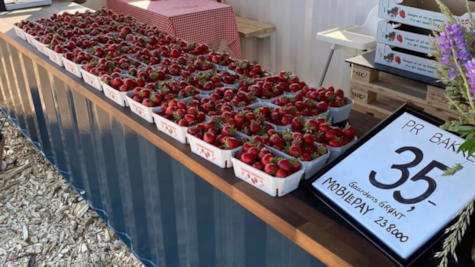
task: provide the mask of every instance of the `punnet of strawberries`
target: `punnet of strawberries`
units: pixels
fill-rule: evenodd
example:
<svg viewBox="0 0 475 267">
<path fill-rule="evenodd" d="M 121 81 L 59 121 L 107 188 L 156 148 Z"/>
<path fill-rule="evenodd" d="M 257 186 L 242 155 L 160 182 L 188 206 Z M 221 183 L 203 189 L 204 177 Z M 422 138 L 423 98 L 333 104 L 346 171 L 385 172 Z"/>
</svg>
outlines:
<svg viewBox="0 0 475 267">
<path fill-rule="evenodd" d="M 295 157 L 304 162 L 309 162 L 319 158 L 324 155 L 329 154 L 328 148 L 324 145 L 319 145 L 314 142 L 314 137 L 310 134 L 304 134 L 296 132 L 292 132 L 288 130 L 284 131 L 277 131 L 273 129 L 269 129 L 267 133 L 261 136 L 261 138 L 265 144 L 285 153 L 290 156 Z"/>
<path fill-rule="evenodd" d="M 228 64 L 227 63 L 227 67 L 231 70 L 232 70 L 241 75 L 243 75 L 250 78 L 257 79 L 264 77 L 269 76 L 269 73 L 265 72 L 262 68 L 260 64 L 254 64 L 247 60 L 241 60 L 243 61 L 235 60 Z"/>
<path fill-rule="evenodd" d="M 328 111 L 328 104 L 324 101 L 318 102 L 302 96 L 304 95 L 300 92 L 292 96 L 283 96 L 273 101 L 272 103 L 281 107 L 285 107 L 290 108 L 294 107 L 299 114 L 295 114 L 295 112 L 291 115 L 297 116 L 301 115 L 307 117 L 315 116 L 324 113 Z"/>
<path fill-rule="evenodd" d="M 148 107 L 155 107 L 162 106 L 163 110 L 167 109 L 161 105 L 166 104 L 173 100 L 178 100 L 193 96 L 199 92 L 192 86 L 188 85 L 182 90 L 174 91 L 175 86 L 171 85 L 172 83 L 167 82 L 161 84 L 159 90 L 157 91 L 153 89 L 155 85 L 151 84 L 148 84 L 144 87 L 137 87 L 132 90 L 132 99 L 137 102 L 142 104 Z M 176 82 L 177 86 L 179 86 L 179 82 Z"/>
<path fill-rule="evenodd" d="M 258 170 L 262 171 L 269 175 L 279 178 L 285 178 L 293 174 L 301 169 L 301 164 L 298 159 L 294 158 L 289 159 L 282 157 L 277 156 L 268 149 L 260 138 L 259 136 L 255 136 L 248 142 L 244 143 L 242 151 L 240 151 L 234 155 L 234 157 Z"/>
<path fill-rule="evenodd" d="M 291 93 L 295 93 L 301 91 L 303 87 L 307 86 L 305 82 L 301 82 L 298 77 L 290 72 L 282 72 L 275 76 L 269 76 L 259 79 L 255 79 L 251 85 L 245 85 L 241 86 L 241 90 L 255 94 L 258 98 L 265 99 L 272 99 L 282 95 L 287 92 Z"/>
<path fill-rule="evenodd" d="M 352 142 L 356 136 L 356 132 L 353 126 L 348 124 L 344 127 L 332 126 L 330 122 L 326 118 L 322 117 L 317 118 L 306 122 L 304 128 L 300 131 L 307 135 L 311 135 L 314 139 L 313 140 L 318 143 L 332 147 L 342 147 Z"/>
<path fill-rule="evenodd" d="M 182 127 L 187 127 L 196 125 L 197 123 L 201 123 L 205 121 L 206 117 L 204 113 L 198 110 L 196 107 L 188 105 L 189 103 L 185 103 L 180 101 L 172 100 L 167 103 L 161 104 L 161 110 L 155 113 L 177 124 Z"/>
<path fill-rule="evenodd" d="M 307 87 L 303 88 L 302 93 L 304 96 L 313 100 L 321 102 L 322 101 L 328 103 L 330 108 L 337 108 L 345 106 L 348 104 L 348 100 L 345 96 L 344 91 L 340 89 L 335 90 L 334 86 L 331 86 L 327 88 L 321 87 L 317 89 Z"/>
<path fill-rule="evenodd" d="M 221 149 L 228 150 L 236 149 L 241 146 L 246 142 L 245 138 L 236 137 L 236 131 L 234 126 L 228 124 L 219 118 L 215 116 L 211 121 L 200 123 L 194 126 L 188 128 L 188 133 L 205 142 Z"/>
<path fill-rule="evenodd" d="M 222 120 L 231 125 L 237 130 L 242 133 L 249 136 L 258 135 L 264 134 L 268 129 L 273 129 L 271 125 L 264 123 L 263 117 L 251 111 L 245 110 L 238 111 L 234 110 L 232 111 L 226 111 L 221 114 Z"/>
</svg>

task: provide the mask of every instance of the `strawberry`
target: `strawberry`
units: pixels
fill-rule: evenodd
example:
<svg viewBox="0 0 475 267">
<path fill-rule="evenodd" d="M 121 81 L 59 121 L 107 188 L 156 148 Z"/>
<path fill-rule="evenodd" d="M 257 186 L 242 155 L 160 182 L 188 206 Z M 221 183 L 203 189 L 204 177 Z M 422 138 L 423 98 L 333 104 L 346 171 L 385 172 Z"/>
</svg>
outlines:
<svg viewBox="0 0 475 267">
<path fill-rule="evenodd" d="M 277 165 L 279 168 L 287 172 L 289 172 L 291 169 L 291 165 L 289 160 L 282 158 L 279 161 L 278 159 Z"/>
<path fill-rule="evenodd" d="M 313 145 L 314 141 L 314 138 L 312 134 L 307 133 L 303 135 L 303 139 L 304 143 L 310 146 Z"/>
<path fill-rule="evenodd" d="M 225 148 L 228 149 L 234 149 L 240 146 L 241 145 L 239 141 L 236 138 L 232 137 L 228 137 L 227 139 L 226 137 L 225 144 Z"/>
<path fill-rule="evenodd" d="M 208 132 L 204 134 L 203 140 L 207 143 L 211 144 L 214 143 L 215 139 L 215 135 L 211 133 Z"/>
<path fill-rule="evenodd" d="M 264 155 L 261 160 L 261 161 L 264 165 L 268 165 L 267 164 L 272 162 L 274 158 L 273 154 L 271 153 L 267 153 L 269 154 Z"/>
<path fill-rule="evenodd" d="M 302 149 L 300 147 L 296 146 L 291 146 L 289 149 L 288 154 L 294 157 L 300 157 L 302 154 Z"/>
<path fill-rule="evenodd" d="M 255 159 L 255 155 L 248 153 L 243 153 L 241 157 L 241 161 L 242 161 L 247 164 L 250 165 L 252 165 L 253 164 Z"/>
<path fill-rule="evenodd" d="M 265 173 L 266 173 L 273 176 L 275 175 L 278 169 L 276 165 L 272 163 L 267 163 L 269 164 L 266 164 L 264 169 Z"/>
<path fill-rule="evenodd" d="M 317 151 L 320 156 L 325 155 L 329 152 L 328 151 L 327 147 L 323 145 L 319 145 L 317 148 Z"/>
<path fill-rule="evenodd" d="M 334 140 L 336 137 L 337 136 L 334 130 L 331 129 L 329 130 L 325 133 L 325 139 L 328 141 Z"/>
<path fill-rule="evenodd" d="M 257 149 L 254 145 L 252 148 L 251 146 L 247 152 L 254 155 L 258 156 L 259 152 L 258 147 Z"/>
<path fill-rule="evenodd" d="M 301 163 L 295 158 L 294 158 L 290 160 L 291 169 L 292 171 L 296 171 L 300 170 L 301 166 Z"/>
<path fill-rule="evenodd" d="M 356 132 L 353 126 L 352 126 L 348 124 L 347 125 L 343 130 L 343 133 L 351 139 L 352 139 L 356 136 Z"/>
<path fill-rule="evenodd" d="M 260 162 L 255 162 L 252 166 L 257 169 L 262 171 L 263 169 L 264 171 L 264 165 Z"/>
<path fill-rule="evenodd" d="M 334 140 L 330 140 L 329 145 L 329 146 L 334 147 L 341 147 L 343 146 L 342 142 L 338 139 L 332 139 Z"/>
<path fill-rule="evenodd" d="M 284 178 L 288 176 L 288 174 L 282 169 L 278 169 L 275 175 L 277 178 Z"/>
</svg>

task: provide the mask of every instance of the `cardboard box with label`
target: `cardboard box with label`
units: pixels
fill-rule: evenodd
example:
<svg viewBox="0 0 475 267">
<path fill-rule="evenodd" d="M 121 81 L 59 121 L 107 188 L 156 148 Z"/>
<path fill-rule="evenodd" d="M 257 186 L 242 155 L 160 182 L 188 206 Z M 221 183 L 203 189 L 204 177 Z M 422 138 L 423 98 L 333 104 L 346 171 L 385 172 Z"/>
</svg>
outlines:
<svg viewBox="0 0 475 267">
<path fill-rule="evenodd" d="M 378 22 L 377 42 L 418 52 L 420 53 L 429 54 L 433 52 L 431 46 L 429 36 L 431 31 L 410 26 L 398 24 L 393 24 L 389 22 L 383 21 Z"/>
<path fill-rule="evenodd" d="M 397 3 L 397 0 L 380 0 L 379 7 L 379 18 L 391 21 L 426 29 L 433 29 L 437 30 L 439 25 L 447 21 L 444 14 L 442 14 L 435 0 L 403 0 Z M 467 13 L 466 2 L 462 0 L 441 0 L 463 24 L 469 24 L 469 14 Z M 475 10 L 475 2 L 469 2 L 471 10 Z"/>
<path fill-rule="evenodd" d="M 410 51 L 404 51 L 394 50 L 388 45 L 377 43 L 375 62 L 381 64 L 422 75 L 434 78 L 438 78 L 436 72 L 438 63 L 434 60 L 421 56 L 405 53 Z"/>
</svg>

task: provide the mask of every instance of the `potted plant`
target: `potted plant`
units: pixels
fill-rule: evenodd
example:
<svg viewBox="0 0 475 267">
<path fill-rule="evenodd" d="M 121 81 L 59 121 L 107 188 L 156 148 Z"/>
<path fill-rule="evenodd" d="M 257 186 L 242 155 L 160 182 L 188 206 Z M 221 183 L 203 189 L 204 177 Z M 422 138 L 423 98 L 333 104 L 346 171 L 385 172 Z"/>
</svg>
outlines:
<svg viewBox="0 0 475 267">
<path fill-rule="evenodd" d="M 439 0 L 436 0 L 440 8 L 442 13 L 446 15 L 447 19 L 446 23 L 440 25 L 439 32 L 434 32 L 434 37 L 432 40 L 432 47 L 435 52 L 432 54 L 440 64 L 437 73 L 439 78 L 446 86 L 446 95 L 449 102 L 449 107 L 456 110 L 460 113 L 460 117 L 456 120 L 447 122 L 441 128 L 459 134 L 466 141 L 457 149 L 471 155 L 475 152 L 475 33 L 475 22 L 467 1 L 467 8 L 470 15 L 468 23 L 466 21 L 462 22 L 455 18 L 446 5 Z M 452 256 L 455 261 L 459 261 L 456 254 L 456 249 L 468 229 L 474 209 L 473 199 L 457 216 L 456 222 L 446 229 L 447 236 L 443 243 L 442 250 L 436 253 L 434 257 L 440 259 L 439 267 L 447 267 L 449 264 L 449 257 Z M 459 163 L 447 170 L 443 176 L 452 176 L 463 168 L 463 163 Z M 473 259 L 475 250 L 471 249 L 472 260 Z"/>
</svg>

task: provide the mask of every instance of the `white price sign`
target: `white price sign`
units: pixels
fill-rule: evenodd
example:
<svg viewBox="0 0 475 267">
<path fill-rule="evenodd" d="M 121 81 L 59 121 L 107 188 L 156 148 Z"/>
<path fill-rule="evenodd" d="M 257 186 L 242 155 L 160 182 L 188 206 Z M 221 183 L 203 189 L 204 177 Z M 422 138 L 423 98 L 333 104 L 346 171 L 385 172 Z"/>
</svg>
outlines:
<svg viewBox="0 0 475 267">
<path fill-rule="evenodd" d="M 405 112 L 312 183 L 312 186 L 358 222 L 394 252 L 403 259 L 407 259 L 450 222 L 453 218 L 475 196 L 475 156 L 457 152 L 459 146 L 463 143 L 462 139 L 424 120 Z M 443 171 L 457 163 L 462 163 L 465 168 L 453 176 L 443 177 Z"/>
</svg>

